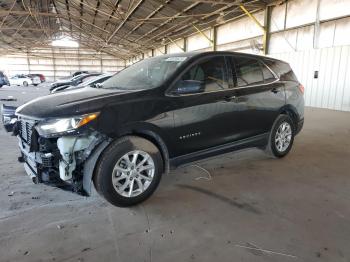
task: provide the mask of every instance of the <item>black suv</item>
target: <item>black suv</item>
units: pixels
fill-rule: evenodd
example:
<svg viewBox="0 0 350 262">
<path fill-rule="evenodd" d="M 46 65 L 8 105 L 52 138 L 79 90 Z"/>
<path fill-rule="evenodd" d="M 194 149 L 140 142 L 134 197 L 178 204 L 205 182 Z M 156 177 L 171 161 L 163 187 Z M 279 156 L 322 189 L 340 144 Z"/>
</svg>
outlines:
<svg viewBox="0 0 350 262">
<path fill-rule="evenodd" d="M 83 195 L 90 195 L 92 181 L 100 194 L 115 206 L 130 206 L 145 200 L 155 191 L 163 174 L 171 168 L 190 162 L 243 148 L 254 147 L 265 149 L 276 157 L 283 157 L 290 151 L 295 135 L 302 129 L 304 107 L 303 88 L 287 63 L 270 58 L 230 52 L 205 52 L 167 55 L 152 58 L 136 63 L 110 78 L 99 87 L 88 87 L 38 98 L 18 108 L 16 112 L 19 119 L 14 128 L 14 132 L 20 140 L 21 160 L 24 164 L 26 171 L 35 183 L 43 182 L 72 190 Z"/>
</svg>

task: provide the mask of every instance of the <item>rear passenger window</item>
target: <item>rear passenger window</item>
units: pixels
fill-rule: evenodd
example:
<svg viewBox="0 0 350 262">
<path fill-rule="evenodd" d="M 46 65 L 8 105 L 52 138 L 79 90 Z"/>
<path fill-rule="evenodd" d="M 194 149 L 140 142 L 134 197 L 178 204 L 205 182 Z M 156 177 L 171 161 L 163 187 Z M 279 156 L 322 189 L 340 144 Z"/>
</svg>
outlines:
<svg viewBox="0 0 350 262">
<path fill-rule="evenodd" d="M 235 72 L 233 72 L 234 76 L 233 75 L 235 86 L 241 87 L 243 86 L 260 84 L 264 83 L 264 79 L 260 64 L 258 60 L 248 58 L 240 57 L 234 57 Z"/>
</svg>

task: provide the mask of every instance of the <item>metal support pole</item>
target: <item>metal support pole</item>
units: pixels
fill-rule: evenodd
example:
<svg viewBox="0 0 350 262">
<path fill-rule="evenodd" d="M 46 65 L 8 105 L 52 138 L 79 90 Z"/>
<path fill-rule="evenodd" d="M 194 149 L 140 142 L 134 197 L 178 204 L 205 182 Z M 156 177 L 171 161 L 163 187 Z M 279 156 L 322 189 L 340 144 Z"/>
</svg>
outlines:
<svg viewBox="0 0 350 262">
<path fill-rule="evenodd" d="M 28 50 L 26 54 L 27 58 L 27 63 L 28 73 L 31 74 L 30 63 L 29 53 Z"/>
<path fill-rule="evenodd" d="M 188 46 L 188 42 L 187 44 L 188 41 L 186 37 L 182 40 L 184 41 L 183 44 L 184 47 L 183 48 L 184 52 L 187 52 Z"/>
<path fill-rule="evenodd" d="M 52 54 L 53 71 L 53 80 L 56 81 L 56 66 L 55 53 L 53 48 L 51 48 Z"/>
<path fill-rule="evenodd" d="M 314 34 L 313 45 L 314 49 L 318 49 L 319 45 L 320 26 L 320 4 L 321 0 L 318 0 L 317 3 L 316 20 L 314 26 Z"/>
<path fill-rule="evenodd" d="M 264 34 L 263 41 L 264 51 L 264 55 L 267 55 L 269 52 L 270 37 L 271 25 L 271 18 L 272 8 L 271 6 L 267 6 L 265 9 L 264 22 Z"/>
<path fill-rule="evenodd" d="M 213 27 L 213 51 L 217 51 L 217 27 L 215 27 L 217 26 Z"/>
</svg>

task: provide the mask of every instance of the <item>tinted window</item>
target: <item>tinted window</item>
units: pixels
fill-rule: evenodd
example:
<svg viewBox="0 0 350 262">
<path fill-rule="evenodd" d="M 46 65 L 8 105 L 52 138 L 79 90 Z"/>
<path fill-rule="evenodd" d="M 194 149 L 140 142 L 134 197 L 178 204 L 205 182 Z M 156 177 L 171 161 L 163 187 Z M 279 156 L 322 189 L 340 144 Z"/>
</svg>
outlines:
<svg viewBox="0 0 350 262">
<path fill-rule="evenodd" d="M 292 69 L 289 64 L 281 61 L 275 60 L 268 60 L 264 62 L 271 68 L 271 70 L 275 72 L 282 81 L 294 81 L 298 82 L 298 80 Z"/>
<path fill-rule="evenodd" d="M 241 57 L 235 57 L 234 59 L 233 57 L 235 67 L 235 71 L 233 72 L 234 76 L 233 75 L 235 86 L 239 87 L 244 86 L 264 83 L 264 80 L 263 75 L 259 61 L 253 59 Z"/>
<path fill-rule="evenodd" d="M 264 64 L 261 64 L 262 71 L 263 73 L 263 78 L 264 76 L 265 83 L 270 83 L 276 80 L 275 76 L 272 73 Z"/>
<path fill-rule="evenodd" d="M 200 62 L 189 69 L 181 78 L 176 85 L 177 90 L 179 90 L 179 93 L 191 93 L 210 92 L 223 90 L 228 88 L 228 80 L 225 61 L 225 59 L 222 55 L 221 57 L 208 58 Z"/>
</svg>

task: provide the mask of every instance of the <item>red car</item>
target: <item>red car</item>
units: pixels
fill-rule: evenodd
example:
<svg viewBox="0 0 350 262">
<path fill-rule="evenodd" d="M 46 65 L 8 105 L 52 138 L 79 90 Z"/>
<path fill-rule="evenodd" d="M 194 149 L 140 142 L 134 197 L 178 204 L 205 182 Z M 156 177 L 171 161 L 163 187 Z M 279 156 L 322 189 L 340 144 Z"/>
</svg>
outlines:
<svg viewBox="0 0 350 262">
<path fill-rule="evenodd" d="M 28 74 L 28 75 L 30 78 L 35 77 L 39 77 L 41 82 L 41 83 L 45 82 L 45 76 L 42 74 Z"/>
</svg>

